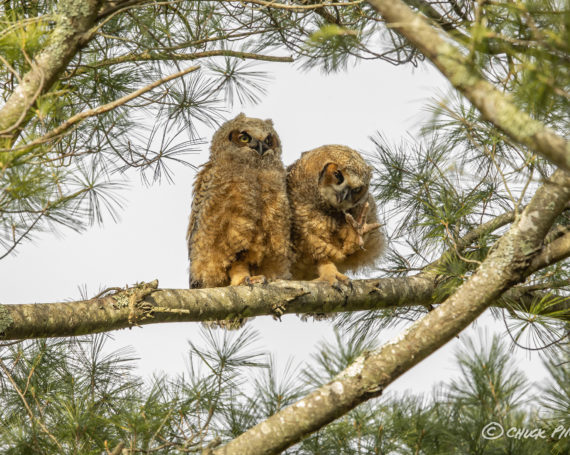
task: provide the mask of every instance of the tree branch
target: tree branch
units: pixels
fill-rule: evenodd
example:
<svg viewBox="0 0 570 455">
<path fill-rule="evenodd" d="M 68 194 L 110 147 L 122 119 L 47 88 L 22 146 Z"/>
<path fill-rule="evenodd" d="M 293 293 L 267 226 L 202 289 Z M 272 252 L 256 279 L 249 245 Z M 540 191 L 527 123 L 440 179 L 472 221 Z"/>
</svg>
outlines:
<svg viewBox="0 0 570 455">
<path fill-rule="evenodd" d="M 243 3 L 251 4 L 276 9 L 299 11 L 308 10 L 314 10 L 327 7 L 345 7 L 354 6 L 362 4 L 366 0 L 357 0 L 338 2 L 324 2 L 312 4 L 305 4 L 293 5 L 282 2 L 259 0 L 243 0 Z"/>
<path fill-rule="evenodd" d="M 436 270 L 449 256 L 461 253 L 464 250 L 483 235 L 491 233 L 515 220 L 516 212 L 513 210 L 499 215 L 484 223 L 478 226 L 474 229 L 470 231 L 458 240 L 455 245 L 444 252 L 441 257 L 426 266 L 426 269 L 431 269 Z"/>
<path fill-rule="evenodd" d="M 440 281 L 431 268 L 414 276 L 395 278 L 384 278 L 352 281 L 353 288 L 342 294 L 325 283 L 314 282 L 276 281 L 269 284 L 250 287 L 243 286 L 205 289 L 157 289 L 157 282 L 145 296 L 133 299 L 139 286 L 129 289 L 113 288 L 114 294 L 100 296 L 84 301 L 53 303 L 0 305 L 0 339 L 13 340 L 46 337 L 75 336 L 166 322 L 193 322 L 268 315 L 324 313 L 367 311 L 404 307 L 426 306 L 441 303 L 433 299 Z M 534 294 L 514 288 L 505 293 L 502 298 L 491 303 L 495 306 L 508 307 L 514 300 L 523 308 L 529 309 Z M 559 247 L 556 241 L 551 243 L 548 261 L 534 258 L 526 274 L 551 264 L 569 252 Z M 560 309 L 570 308 L 570 299 L 561 303 Z M 562 312 L 558 318 L 570 321 L 570 314 Z M 542 258 L 545 253 L 541 251 L 535 258 Z M 565 236 L 558 239 L 565 244 L 567 240 Z"/>
<path fill-rule="evenodd" d="M 543 316 L 561 320 L 566 322 L 570 321 L 570 296 L 561 297 L 543 290 L 538 290 L 533 286 L 515 286 L 504 293 L 498 301 L 496 306 L 506 308 L 509 312 L 513 310 L 520 310 L 535 315 L 537 312 Z M 536 308 L 536 303 L 547 298 L 549 304 L 540 308 Z M 566 283 L 566 288 L 570 283 Z M 557 317 L 562 314 L 562 317 Z"/>
<path fill-rule="evenodd" d="M 419 50 L 446 76 L 453 86 L 463 94 L 481 112 L 482 116 L 503 131 L 513 140 L 540 154 L 563 169 L 570 170 L 570 143 L 540 122 L 531 118 L 527 113 L 520 111 L 510 98 L 484 79 L 463 54 L 452 43 L 452 38 L 442 30 L 429 24 L 427 20 L 419 14 L 415 13 L 401 0 L 368 0 L 375 10 L 381 14 L 389 26 L 403 35 Z"/>
<path fill-rule="evenodd" d="M 71 336 L 115 330 L 140 325 L 168 322 L 206 321 L 242 317 L 299 313 L 328 313 L 388 308 L 398 306 L 428 304 L 432 299 L 434 280 L 424 276 L 417 276 L 354 281 L 352 290 L 343 295 L 326 283 L 313 282 L 275 281 L 268 285 L 246 286 L 235 286 L 207 289 L 176 289 L 156 290 L 134 304 L 130 298 L 138 287 L 123 290 L 111 295 L 84 301 L 55 303 L 0 305 L 0 338 L 11 340 L 33 338 Z"/>
<path fill-rule="evenodd" d="M 534 257 L 529 267 L 530 274 L 540 269 L 565 259 L 570 256 L 570 233 L 567 233 L 543 247 L 539 254 Z"/>
</svg>

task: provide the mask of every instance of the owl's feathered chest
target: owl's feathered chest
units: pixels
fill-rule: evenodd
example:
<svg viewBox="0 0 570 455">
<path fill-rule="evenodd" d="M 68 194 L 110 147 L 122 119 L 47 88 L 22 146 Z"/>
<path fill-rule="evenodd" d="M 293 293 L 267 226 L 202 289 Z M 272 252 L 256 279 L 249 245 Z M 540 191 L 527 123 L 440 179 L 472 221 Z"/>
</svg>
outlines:
<svg viewBox="0 0 570 455">
<path fill-rule="evenodd" d="M 266 223 L 268 217 L 289 216 L 282 208 L 276 213 L 276 207 L 288 206 L 285 189 L 285 172 L 283 166 L 280 162 L 273 166 L 253 166 L 249 163 L 234 160 L 230 162 L 226 161 L 209 162 L 207 168 L 207 175 L 202 175 L 201 182 L 207 182 L 207 188 L 204 188 L 204 203 L 209 209 L 201 214 L 210 220 L 212 211 L 222 210 L 226 212 L 226 218 L 231 219 L 238 215 L 260 225 Z M 219 213 L 219 217 L 225 214 Z"/>
</svg>

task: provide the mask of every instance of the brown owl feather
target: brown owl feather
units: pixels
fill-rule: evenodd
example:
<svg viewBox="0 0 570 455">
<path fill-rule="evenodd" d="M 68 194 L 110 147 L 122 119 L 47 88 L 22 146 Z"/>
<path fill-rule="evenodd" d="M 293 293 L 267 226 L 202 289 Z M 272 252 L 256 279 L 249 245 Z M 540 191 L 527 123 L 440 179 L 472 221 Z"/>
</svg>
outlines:
<svg viewBox="0 0 570 455">
<path fill-rule="evenodd" d="M 348 278 L 340 272 L 351 271 L 373 266 L 381 254 L 384 244 L 384 238 L 377 222 L 376 207 L 374 199 L 368 191 L 371 177 L 371 168 L 356 151 L 341 145 L 326 145 L 302 154 L 301 158 L 288 168 L 287 187 L 292 213 L 292 242 L 295 255 L 292 271 L 293 279 L 307 279 L 316 278 L 336 285 L 340 281 L 348 284 Z"/>
</svg>

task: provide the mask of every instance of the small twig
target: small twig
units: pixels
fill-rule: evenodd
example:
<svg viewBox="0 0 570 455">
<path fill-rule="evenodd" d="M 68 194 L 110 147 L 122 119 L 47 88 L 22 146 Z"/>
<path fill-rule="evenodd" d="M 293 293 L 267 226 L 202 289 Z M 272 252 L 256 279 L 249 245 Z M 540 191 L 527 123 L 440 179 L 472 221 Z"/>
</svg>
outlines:
<svg viewBox="0 0 570 455">
<path fill-rule="evenodd" d="M 117 287 L 111 287 L 102 291 L 92 298 L 91 300 L 95 300 L 100 298 L 109 292 L 113 291 L 118 292 L 123 291 L 123 288 Z"/>
<path fill-rule="evenodd" d="M 454 247 L 454 249 L 458 257 L 462 260 L 469 263 L 473 263 L 479 265 L 481 265 L 481 261 L 466 258 L 462 256 L 456 243 L 450 231 L 449 230 L 448 223 L 446 222 L 441 221 L 445 228 L 447 235 L 452 243 Z"/>
<path fill-rule="evenodd" d="M 359 0 L 342 2 L 319 3 L 312 5 L 288 5 L 278 2 L 273 1 L 255 0 L 240 0 L 244 3 L 249 3 L 253 4 L 277 9 L 292 10 L 315 10 L 327 7 L 347 7 L 359 5 L 365 2 L 363 0 Z"/>
</svg>

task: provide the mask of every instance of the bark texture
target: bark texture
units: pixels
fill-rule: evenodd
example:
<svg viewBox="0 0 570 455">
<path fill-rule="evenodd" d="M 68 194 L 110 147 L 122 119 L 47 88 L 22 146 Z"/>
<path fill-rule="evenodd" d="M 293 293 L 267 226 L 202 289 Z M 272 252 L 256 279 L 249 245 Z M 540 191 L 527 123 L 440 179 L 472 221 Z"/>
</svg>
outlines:
<svg viewBox="0 0 570 455">
<path fill-rule="evenodd" d="M 84 301 L 48 303 L 0 305 L 0 340 L 18 340 L 35 338 L 75 336 L 159 323 L 208 321 L 267 315 L 330 313 L 424 306 L 441 303 L 434 299 L 439 281 L 435 268 L 429 267 L 425 271 L 414 276 L 397 278 L 383 278 L 352 281 L 352 287 L 341 292 L 324 283 L 293 281 L 276 281 L 268 285 L 244 286 L 203 289 L 157 289 L 158 282 L 141 285 L 112 294 Z M 570 256 L 570 245 L 567 234 L 545 247 L 534 257 L 526 270 L 525 275 Z M 501 307 L 511 305 L 514 301 L 523 309 L 530 309 L 534 299 L 544 297 L 544 293 L 520 287 L 513 287 L 504 293 L 501 299 L 493 301 L 492 305 Z M 570 320 L 570 298 L 557 304 L 558 317 L 563 320 Z"/>
</svg>

